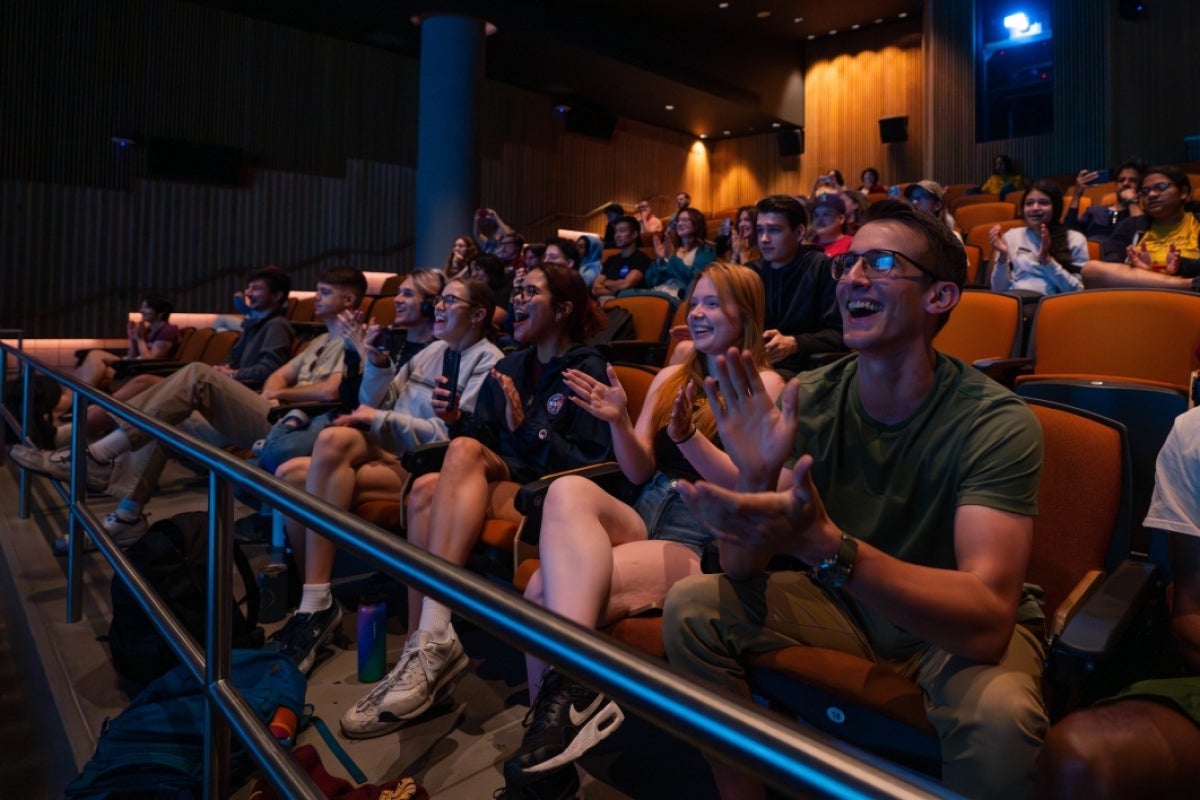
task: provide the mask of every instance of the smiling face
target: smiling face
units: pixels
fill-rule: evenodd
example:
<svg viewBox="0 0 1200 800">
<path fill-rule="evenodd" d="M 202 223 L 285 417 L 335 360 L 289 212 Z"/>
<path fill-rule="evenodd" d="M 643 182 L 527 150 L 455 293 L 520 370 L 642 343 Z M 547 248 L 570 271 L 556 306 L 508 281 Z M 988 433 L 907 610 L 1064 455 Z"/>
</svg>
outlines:
<svg viewBox="0 0 1200 800">
<path fill-rule="evenodd" d="M 759 249 L 765 261 L 775 266 L 784 266 L 792 260 L 803 238 L 805 230 L 805 225 L 791 226 L 785 213 L 759 213 L 756 225 Z"/>
<path fill-rule="evenodd" d="M 483 310 L 470 303 L 467 287 L 459 281 L 450 281 L 443 290 L 434 307 L 433 333 L 435 337 L 444 341 L 454 350 L 461 350 L 465 342 L 473 337 L 476 326 L 482 322 Z"/>
<path fill-rule="evenodd" d="M 636 244 L 636 234 L 631 225 L 627 222 L 618 222 L 614 227 L 614 242 L 617 247 L 623 249 Z"/>
<path fill-rule="evenodd" d="M 248 309 L 255 312 L 265 312 L 277 306 L 282 299 L 280 294 L 272 292 L 267 281 L 263 279 L 250 280 L 242 295 Z"/>
<path fill-rule="evenodd" d="M 742 211 L 738 216 L 736 224 L 736 229 L 740 237 L 747 240 L 754 236 L 755 230 L 755 223 L 751 213 L 748 211 Z"/>
<path fill-rule="evenodd" d="M 563 266 L 572 266 L 563 253 L 557 244 L 548 244 L 542 259 L 545 263 L 555 264 Z"/>
<path fill-rule="evenodd" d="M 932 284 L 928 277 L 904 258 L 898 258 L 890 276 L 872 279 L 867 277 L 859 261 L 837 282 L 836 293 L 843 320 L 843 337 L 846 345 L 861 354 L 886 355 L 916 346 L 924 347 L 925 328 L 933 322 L 925 304 L 943 283 Z M 852 253 L 862 253 L 872 250 L 892 250 L 919 262 L 925 261 L 924 240 L 919 233 L 895 221 L 868 222 L 855 236 Z"/>
<path fill-rule="evenodd" d="M 1050 225 L 1053 221 L 1053 202 L 1050 196 L 1035 189 L 1031 189 L 1026 193 L 1023 204 L 1023 214 L 1025 222 L 1031 230 L 1038 231 L 1042 225 Z"/>
<path fill-rule="evenodd" d="M 522 344 L 538 343 L 558 336 L 562 312 L 551 294 L 545 274 L 541 269 L 535 269 L 528 273 L 520 290 L 514 290 L 513 297 L 514 321 L 513 334 L 515 339 Z"/>
<path fill-rule="evenodd" d="M 394 301 L 396 312 L 392 325 L 397 328 L 406 328 L 416 326 L 422 319 L 421 309 L 423 298 L 412 279 L 408 278 L 402 283 Z"/>
<path fill-rule="evenodd" d="M 689 300 L 690 311 L 687 316 L 687 322 L 696 350 L 709 355 L 720 355 L 732 346 L 740 346 L 742 337 L 742 322 L 740 310 L 736 306 L 724 304 L 717 292 L 714 282 L 707 276 L 702 276 L 697 282 Z"/>
</svg>

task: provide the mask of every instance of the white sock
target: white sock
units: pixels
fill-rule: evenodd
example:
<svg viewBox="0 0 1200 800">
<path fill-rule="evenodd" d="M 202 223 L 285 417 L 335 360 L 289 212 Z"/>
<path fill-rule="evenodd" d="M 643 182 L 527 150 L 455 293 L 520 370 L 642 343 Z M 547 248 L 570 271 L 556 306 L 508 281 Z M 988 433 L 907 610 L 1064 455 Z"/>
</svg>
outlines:
<svg viewBox="0 0 1200 800">
<path fill-rule="evenodd" d="M 115 511 L 118 518 L 125 522 L 136 522 L 141 515 L 144 504 L 137 501 L 125 499 L 121 500 Z"/>
<path fill-rule="evenodd" d="M 122 429 L 119 427 L 89 446 L 89 450 L 94 458 L 101 463 L 112 461 L 131 449 L 131 443 Z"/>
<path fill-rule="evenodd" d="M 332 606 L 333 600 L 330 582 L 321 584 L 304 584 L 302 588 L 302 597 L 297 613 L 314 613 L 328 609 Z"/>
<path fill-rule="evenodd" d="M 451 627 L 451 611 L 449 607 L 427 597 L 423 599 L 418 628 L 427 632 L 432 640 L 436 642 L 447 642 L 453 634 Z"/>
</svg>

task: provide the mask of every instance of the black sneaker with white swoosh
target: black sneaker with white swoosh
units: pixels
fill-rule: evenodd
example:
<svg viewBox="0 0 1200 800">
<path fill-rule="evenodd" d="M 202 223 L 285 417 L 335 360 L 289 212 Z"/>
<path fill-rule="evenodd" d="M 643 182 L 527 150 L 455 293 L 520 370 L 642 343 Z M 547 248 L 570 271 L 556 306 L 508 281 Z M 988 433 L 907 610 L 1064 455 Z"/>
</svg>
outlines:
<svg viewBox="0 0 1200 800">
<path fill-rule="evenodd" d="M 513 788 L 547 777 L 548 773 L 568 765 L 596 744 L 611 735 L 623 721 L 623 714 L 615 702 L 603 694 L 591 690 L 550 669 L 543 676 L 541 689 L 526 718 L 527 731 L 518 752 L 504 764 L 504 773 L 507 787 Z"/>
</svg>

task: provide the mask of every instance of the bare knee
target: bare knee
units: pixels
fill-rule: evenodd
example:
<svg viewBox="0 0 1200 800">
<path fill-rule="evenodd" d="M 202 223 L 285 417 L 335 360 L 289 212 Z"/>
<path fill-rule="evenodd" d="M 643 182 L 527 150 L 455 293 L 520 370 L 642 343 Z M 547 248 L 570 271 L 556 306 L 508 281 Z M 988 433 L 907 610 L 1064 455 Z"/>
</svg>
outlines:
<svg viewBox="0 0 1200 800">
<path fill-rule="evenodd" d="M 524 597 L 528 600 L 538 605 L 545 605 L 544 596 L 544 588 L 542 578 L 542 571 L 539 569 L 534 572 L 529 581 L 524 592 Z"/>
<path fill-rule="evenodd" d="M 1047 736 L 1037 762 L 1036 793 L 1038 797 L 1071 799 L 1076 798 L 1108 797 L 1112 795 L 1113 783 L 1111 766 L 1115 755 L 1106 741 L 1112 732 L 1090 711 L 1070 715 L 1054 726 Z"/>
<path fill-rule="evenodd" d="M 442 471 L 457 474 L 473 471 L 485 471 L 485 457 L 490 451 L 476 439 L 464 436 L 451 440 L 448 446 L 443 460 Z"/>
<path fill-rule="evenodd" d="M 323 464 L 339 463 L 347 461 L 363 440 L 362 433 L 354 428 L 344 427 L 327 427 L 318 434 L 313 450 L 313 458 L 318 460 Z"/>
<path fill-rule="evenodd" d="M 543 519 L 576 518 L 581 515 L 598 516 L 600 505 L 610 500 L 611 496 L 591 480 L 577 475 L 570 475 L 555 479 L 548 488 L 543 508 Z M 558 526 L 546 526 L 542 535 L 552 534 L 552 529 L 557 530 Z"/>
<path fill-rule="evenodd" d="M 291 485 L 299 487 L 304 487 L 309 470 L 310 459 L 306 457 L 299 457 L 287 460 L 276 469 L 275 475 Z"/>
<path fill-rule="evenodd" d="M 414 480 L 407 499 L 406 512 L 407 519 L 408 537 L 411 542 L 420 546 L 425 547 L 427 538 L 426 525 L 433 502 L 433 498 L 439 478 L 440 473 L 430 473 L 419 477 Z"/>
</svg>

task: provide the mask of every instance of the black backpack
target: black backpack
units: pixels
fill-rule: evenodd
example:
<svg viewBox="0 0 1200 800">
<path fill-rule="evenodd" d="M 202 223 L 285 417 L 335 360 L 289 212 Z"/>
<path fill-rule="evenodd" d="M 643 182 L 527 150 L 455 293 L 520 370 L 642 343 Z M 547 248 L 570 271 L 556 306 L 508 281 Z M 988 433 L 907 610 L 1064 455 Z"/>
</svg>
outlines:
<svg viewBox="0 0 1200 800">
<path fill-rule="evenodd" d="M 53 411 L 61 398 L 62 388 L 55 379 L 36 373 L 33 377 L 32 410 L 30 429 L 24 433 L 34 445 L 42 449 L 55 449 L 55 427 L 52 417 Z M 3 403 L 16 420 L 22 420 L 23 394 L 23 386 L 21 380 L 11 380 L 5 387 Z M 5 425 L 5 442 L 10 444 L 18 441 L 17 436 Z"/>
<path fill-rule="evenodd" d="M 183 513 L 154 523 L 141 539 L 128 548 L 127 555 L 131 563 L 147 580 L 199 645 L 203 647 L 206 630 L 207 574 L 208 554 L 207 511 Z M 178 659 L 152 624 L 123 580 L 114 575 L 111 588 L 112 620 L 107 639 L 114 666 L 120 674 L 139 683 L 147 683 L 178 664 Z M 233 549 L 234 562 L 242 578 L 247 595 L 233 604 L 232 646 L 236 648 L 260 648 L 264 640 L 263 631 L 257 624 L 260 603 L 259 588 L 245 554 L 235 541 Z"/>
</svg>

